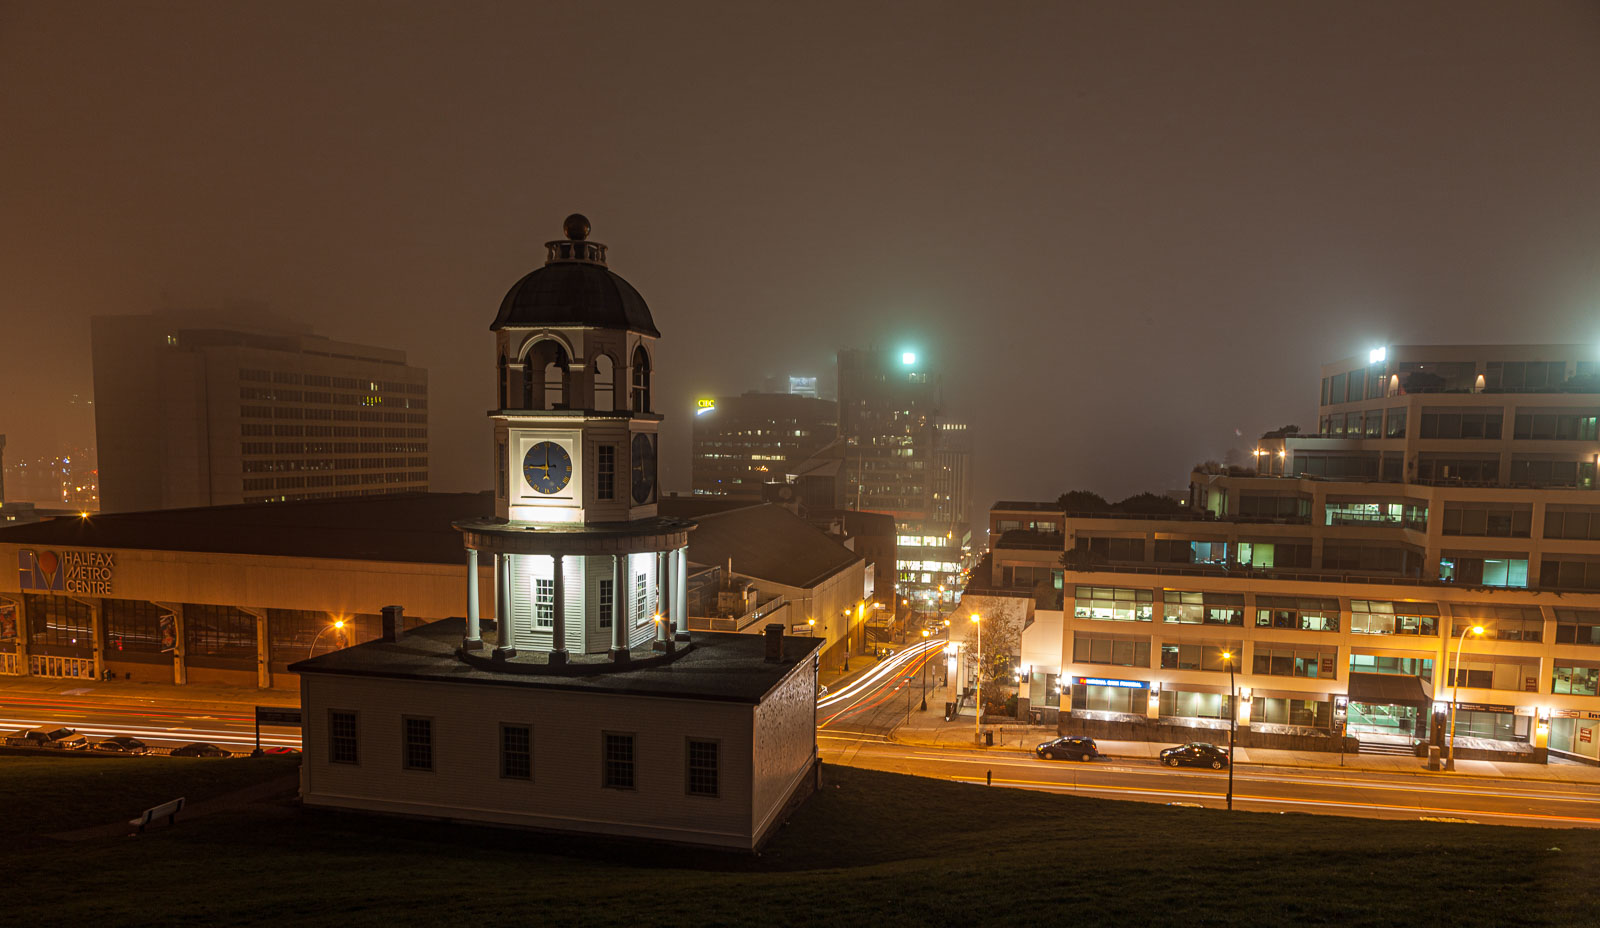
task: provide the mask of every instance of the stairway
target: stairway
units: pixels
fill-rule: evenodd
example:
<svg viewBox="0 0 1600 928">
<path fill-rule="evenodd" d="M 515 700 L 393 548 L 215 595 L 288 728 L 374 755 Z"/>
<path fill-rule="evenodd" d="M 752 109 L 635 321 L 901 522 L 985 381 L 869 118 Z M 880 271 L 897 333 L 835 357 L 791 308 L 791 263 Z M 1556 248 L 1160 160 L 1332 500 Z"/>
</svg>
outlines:
<svg viewBox="0 0 1600 928">
<path fill-rule="evenodd" d="M 1391 742 L 1358 740 L 1358 754 L 1369 755 L 1382 755 L 1415 757 L 1415 751 L 1411 745 Z"/>
</svg>

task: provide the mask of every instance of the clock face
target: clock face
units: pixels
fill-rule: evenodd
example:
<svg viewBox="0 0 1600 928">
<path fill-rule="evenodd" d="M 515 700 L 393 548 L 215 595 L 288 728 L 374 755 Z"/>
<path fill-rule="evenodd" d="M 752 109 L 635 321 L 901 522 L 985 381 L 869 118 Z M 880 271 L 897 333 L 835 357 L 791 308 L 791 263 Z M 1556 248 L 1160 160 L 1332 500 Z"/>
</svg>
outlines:
<svg viewBox="0 0 1600 928">
<path fill-rule="evenodd" d="M 652 498 L 656 477 L 656 456 L 652 436 L 643 433 L 635 435 L 632 444 L 632 499 L 637 504 L 644 504 Z"/>
<path fill-rule="evenodd" d="M 557 493 L 569 484 L 572 474 L 571 457 L 565 448 L 553 442 L 543 441 L 531 446 L 526 453 L 523 464 L 523 473 L 526 481 L 536 492 L 547 495 Z"/>
</svg>

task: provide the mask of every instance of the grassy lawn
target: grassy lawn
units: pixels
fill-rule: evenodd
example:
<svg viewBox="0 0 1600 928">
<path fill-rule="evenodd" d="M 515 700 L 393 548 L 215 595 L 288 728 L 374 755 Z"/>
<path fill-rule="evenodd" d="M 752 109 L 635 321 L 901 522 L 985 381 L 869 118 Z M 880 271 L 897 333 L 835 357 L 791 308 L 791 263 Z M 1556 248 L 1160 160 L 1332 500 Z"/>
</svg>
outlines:
<svg viewBox="0 0 1600 928">
<path fill-rule="evenodd" d="M 202 818 L 141 837 L 70 844 L 24 837 L 1 846 L 0 909 L 14 925 L 165 924 L 194 919 L 210 924 L 441 925 L 857 925 L 1093 924 L 1106 925 L 1590 925 L 1600 917 L 1589 864 L 1600 850 L 1600 833 L 1208 811 L 980 787 L 830 766 L 823 788 L 759 858 L 345 815 L 299 813 L 288 803 Z M 78 763 L 56 761 L 51 771 L 0 764 L 0 794 L 21 798 L 36 822 L 81 824 L 80 815 L 41 807 L 78 799 L 70 784 L 31 785 L 61 775 L 84 784 Z M 194 776 L 221 776 L 198 764 L 168 768 L 184 787 L 160 786 L 139 770 L 137 788 L 164 798 L 201 786 Z M 96 783 L 103 792 L 134 791 L 104 777 Z M 284 768 L 268 765 L 256 777 L 280 776 Z"/>
</svg>

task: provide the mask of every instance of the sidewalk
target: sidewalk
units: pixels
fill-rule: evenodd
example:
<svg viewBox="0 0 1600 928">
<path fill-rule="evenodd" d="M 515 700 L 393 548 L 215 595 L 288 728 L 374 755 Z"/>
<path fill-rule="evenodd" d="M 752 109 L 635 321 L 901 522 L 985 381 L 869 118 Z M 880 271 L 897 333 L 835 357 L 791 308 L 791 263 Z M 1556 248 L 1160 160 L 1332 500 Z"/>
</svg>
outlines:
<svg viewBox="0 0 1600 928">
<path fill-rule="evenodd" d="M 1433 777 L 1467 776 L 1600 786 L 1600 767 L 1562 764 L 1540 765 L 1458 759 L 1456 772 L 1429 771 L 1423 758 L 1382 755 L 1343 755 L 1329 753 L 1236 747 L 1236 760 L 1240 766 L 1315 769 L 1342 769 Z M 944 721 L 943 710 L 949 696 L 943 687 L 928 692 L 928 712 L 912 712 L 910 718 L 892 731 L 890 739 L 903 744 L 945 748 L 1031 753 L 1037 744 L 1057 738 L 1055 725 L 1033 726 L 1017 720 L 984 724 L 983 729 L 994 731 L 994 747 L 984 748 L 975 741 L 975 721 L 970 709 L 950 722 Z M 1156 763 L 1161 750 L 1174 745 L 1169 742 L 1097 741 L 1098 748 L 1112 759 Z M 1226 745 L 1226 732 L 1196 731 L 1195 741 L 1209 738 Z"/>
<path fill-rule="evenodd" d="M 180 686 L 171 684 L 36 677 L 0 677 L 0 698 L 46 699 L 56 697 L 92 700 L 103 705 L 152 706 L 167 706 L 224 711 L 248 711 L 254 706 L 299 707 L 299 690 L 273 689 L 215 684 L 195 684 Z"/>
</svg>

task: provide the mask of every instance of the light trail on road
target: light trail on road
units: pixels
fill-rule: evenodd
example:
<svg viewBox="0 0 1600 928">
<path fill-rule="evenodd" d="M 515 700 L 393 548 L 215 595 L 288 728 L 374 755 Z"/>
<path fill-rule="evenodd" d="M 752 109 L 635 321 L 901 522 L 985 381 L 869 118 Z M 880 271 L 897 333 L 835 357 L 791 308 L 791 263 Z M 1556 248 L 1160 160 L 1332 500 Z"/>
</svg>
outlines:
<svg viewBox="0 0 1600 928">
<path fill-rule="evenodd" d="M 942 649 L 947 643 L 942 639 L 928 639 L 903 648 L 871 670 L 818 700 L 818 708 L 823 709 L 829 708 L 843 701 L 867 694 L 912 659 L 922 654 Z"/>
</svg>

